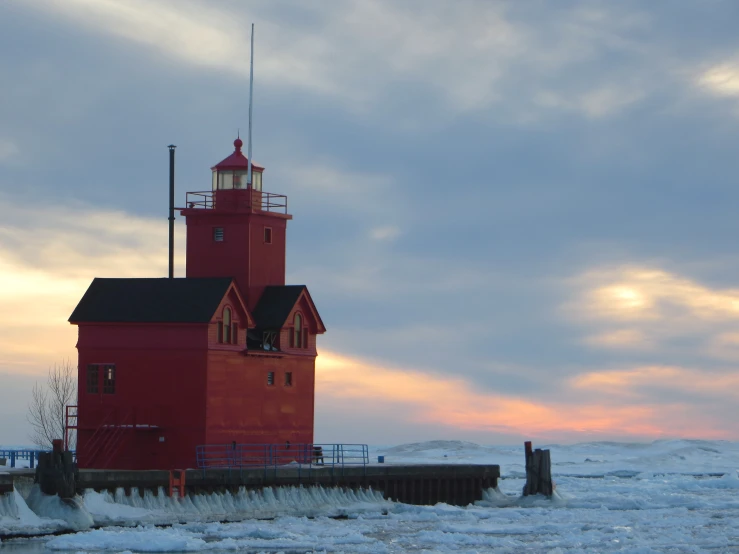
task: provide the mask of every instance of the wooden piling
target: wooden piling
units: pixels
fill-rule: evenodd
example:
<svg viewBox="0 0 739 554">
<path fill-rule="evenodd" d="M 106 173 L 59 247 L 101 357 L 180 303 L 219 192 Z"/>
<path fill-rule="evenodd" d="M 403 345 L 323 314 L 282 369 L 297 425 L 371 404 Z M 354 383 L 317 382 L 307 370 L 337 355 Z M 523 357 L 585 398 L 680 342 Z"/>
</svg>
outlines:
<svg viewBox="0 0 739 554">
<path fill-rule="evenodd" d="M 538 494 L 542 494 L 548 497 L 552 496 L 553 492 L 553 485 L 551 475 L 551 467 L 550 450 L 537 449 L 532 451 L 532 444 L 528 440 L 525 444 L 526 472 L 526 483 L 523 490 L 523 495 L 526 496 Z"/>
</svg>

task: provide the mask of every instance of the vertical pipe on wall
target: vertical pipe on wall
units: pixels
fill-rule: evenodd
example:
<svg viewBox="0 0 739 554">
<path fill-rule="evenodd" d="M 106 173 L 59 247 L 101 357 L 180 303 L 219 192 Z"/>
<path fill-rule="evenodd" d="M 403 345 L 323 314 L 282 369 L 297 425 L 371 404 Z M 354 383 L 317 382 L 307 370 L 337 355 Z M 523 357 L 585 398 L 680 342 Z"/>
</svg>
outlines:
<svg viewBox="0 0 739 554">
<path fill-rule="evenodd" d="M 173 278 L 174 266 L 174 191 L 175 150 L 176 146 L 172 144 L 168 146 L 169 150 L 169 234 L 169 279 Z"/>
</svg>

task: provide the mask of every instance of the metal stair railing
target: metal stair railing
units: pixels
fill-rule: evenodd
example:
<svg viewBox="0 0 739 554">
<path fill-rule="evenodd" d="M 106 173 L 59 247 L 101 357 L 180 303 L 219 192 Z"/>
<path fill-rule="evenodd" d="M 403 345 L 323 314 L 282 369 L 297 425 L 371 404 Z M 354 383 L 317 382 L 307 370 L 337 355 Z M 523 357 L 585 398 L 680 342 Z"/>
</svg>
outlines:
<svg viewBox="0 0 739 554">
<path fill-rule="evenodd" d="M 89 467 L 102 464 L 103 468 L 112 461 L 122 446 L 121 438 L 124 432 L 133 426 L 127 423 L 131 416 L 134 410 L 128 410 L 121 419 L 116 417 L 120 411 L 114 408 L 109 411 L 95 430 L 93 434 L 84 446 L 81 457 L 85 467 Z M 78 463 L 80 457 L 78 444 Z"/>
<path fill-rule="evenodd" d="M 85 466 L 89 466 L 92 461 L 101 441 L 104 439 L 104 428 L 113 417 L 114 411 L 111 409 L 106 413 L 101 422 L 94 431 L 88 440 L 82 443 L 82 445 L 78 444 L 78 463 Z"/>
<path fill-rule="evenodd" d="M 107 441 L 101 446 L 99 454 L 104 457 L 101 462 L 100 467 L 107 468 L 126 443 L 131 439 L 133 426 L 127 423 L 131 419 L 132 411 L 128 411 L 120 424 L 112 427 L 108 436 Z"/>
</svg>

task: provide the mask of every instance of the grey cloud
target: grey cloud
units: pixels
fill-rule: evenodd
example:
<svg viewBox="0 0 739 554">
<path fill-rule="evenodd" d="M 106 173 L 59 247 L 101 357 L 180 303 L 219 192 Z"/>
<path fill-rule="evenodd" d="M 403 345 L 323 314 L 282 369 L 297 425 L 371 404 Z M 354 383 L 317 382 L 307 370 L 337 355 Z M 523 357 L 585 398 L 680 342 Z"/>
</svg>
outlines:
<svg viewBox="0 0 739 554">
<path fill-rule="evenodd" d="M 56 228 L 102 255 L 108 272 L 117 251 L 124 260 L 143 248 L 142 266 L 158 271 L 165 251 L 145 241 L 166 219 L 167 143 L 177 143 L 177 194 L 210 187 L 209 167 L 229 153 L 237 129 L 246 127 L 248 21 L 257 21 L 255 159 L 266 166 L 265 188 L 290 197 L 288 280 L 308 284 L 330 330 L 322 344 L 333 351 L 381 358 L 438 375 L 455 374 L 482 388 L 541 399 L 553 393 L 573 403 L 583 399 L 566 387 L 569 378 L 592 371 L 656 363 L 720 366 L 734 353 L 706 354 L 706 344 L 734 326 L 719 326 L 709 332 L 689 327 L 681 337 L 650 332 L 656 346 L 646 350 L 602 348 L 586 342 L 587 337 L 621 328 L 610 321 L 573 321 L 560 310 L 582 286 L 566 281 L 593 268 L 624 263 L 648 264 L 719 287 L 733 287 L 739 265 L 735 256 L 735 152 L 739 128 L 729 112 L 736 99 L 716 95 L 699 82 L 707 70 L 735 60 L 739 45 L 734 32 L 732 2 L 716 2 L 709 11 L 691 5 L 565 1 L 553 8 L 549 2 L 339 2 L 304 5 L 285 1 L 243 2 L 127 2 L 134 12 L 76 11 L 71 2 L 61 12 L 41 1 L 0 5 L 0 69 L 7 78 L 0 90 L 0 186 L 8 213 L 0 239 L 24 263 L 62 267 L 63 256 L 45 256 Z M 91 211 L 112 219 L 111 230 L 94 223 L 104 241 L 83 241 L 90 229 L 73 218 Z M 371 229 L 398 228 L 393 241 L 372 240 Z M 104 271 L 86 258 L 84 272 Z M 126 231 L 127 216 L 142 233 Z M 160 17 L 139 29 L 149 13 Z"/>
</svg>

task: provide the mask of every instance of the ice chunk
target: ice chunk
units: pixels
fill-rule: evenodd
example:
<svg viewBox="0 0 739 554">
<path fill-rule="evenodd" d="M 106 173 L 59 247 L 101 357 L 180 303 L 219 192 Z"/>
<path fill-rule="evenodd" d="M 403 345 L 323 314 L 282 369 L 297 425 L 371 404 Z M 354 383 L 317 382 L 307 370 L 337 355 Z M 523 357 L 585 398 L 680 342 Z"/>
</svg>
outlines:
<svg viewBox="0 0 739 554">
<path fill-rule="evenodd" d="M 70 499 L 62 499 L 57 495 L 47 495 L 43 493 L 37 485 L 34 485 L 26 501 L 30 509 L 38 516 L 51 519 L 64 521 L 69 528 L 75 530 L 81 530 L 88 529 L 93 526 L 94 522 L 92 517 L 89 512 L 85 509 L 83 500 L 78 496 Z"/>
</svg>

